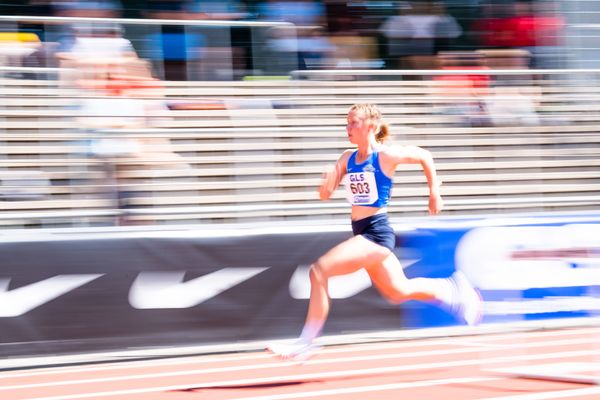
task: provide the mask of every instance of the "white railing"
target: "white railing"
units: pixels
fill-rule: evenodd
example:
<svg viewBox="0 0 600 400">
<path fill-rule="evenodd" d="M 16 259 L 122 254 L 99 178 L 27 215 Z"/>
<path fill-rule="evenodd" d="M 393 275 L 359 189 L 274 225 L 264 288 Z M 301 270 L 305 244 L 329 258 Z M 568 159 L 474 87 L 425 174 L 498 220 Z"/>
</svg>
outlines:
<svg viewBox="0 0 600 400">
<path fill-rule="evenodd" d="M 38 22 L 61 23 L 63 24 L 89 22 L 90 23 L 111 23 L 127 25 L 171 25 L 194 26 L 217 26 L 226 27 L 230 26 L 239 27 L 279 27 L 295 29 L 295 25 L 287 22 L 251 21 L 196 20 L 162 19 L 142 19 L 120 18 L 101 18 L 79 17 L 52 17 L 30 16 L 4 16 L 0 15 L 0 21 L 21 22 Z"/>
<path fill-rule="evenodd" d="M 200 31 L 204 37 L 203 50 L 216 48 L 222 51 L 212 57 L 219 57 L 219 68 L 233 68 L 232 38 L 228 29 L 233 28 L 249 28 L 250 32 L 245 45 L 251 47 L 251 63 L 253 67 L 253 71 L 260 75 L 274 75 L 274 65 L 271 54 L 273 50 L 269 48 L 270 33 L 272 29 L 286 29 L 286 38 L 297 41 L 297 28 L 293 23 L 275 21 L 215 20 L 146 19 L 116 18 L 56 17 L 25 16 L 6 16 L 0 15 L 0 21 L 7 24 L 14 23 L 16 27 L 20 23 L 38 23 L 43 26 L 47 41 L 55 43 L 58 36 L 55 31 L 57 26 L 73 26 L 85 24 L 110 24 L 130 28 L 125 37 L 132 40 L 134 47 L 139 52 L 136 47 L 147 47 L 150 43 L 139 36 L 150 33 L 160 33 L 160 26 L 179 26 L 197 33 L 202 29 L 223 29 L 209 34 L 207 30 Z M 289 70 L 298 68 L 297 58 L 295 54 L 283 54 L 279 51 L 278 57 L 282 58 Z M 140 58 L 149 59 L 154 52 L 142 49 Z M 157 66 L 160 76 L 164 68 Z M 226 55 L 222 52 L 228 49 L 230 54 Z"/>
<path fill-rule="evenodd" d="M 403 76 L 429 76 L 452 75 L 496 75 L 500 76 L 507 75 L 554 75 L 577 74 L 600 74 L 600 69 L 456 69 L 448 70 L 444 69 L 426 70 L 383 70 L 361 69 L 332 69 L 328 70 L 296 70 L 291 72 L 292 78 L 311 77 L 331 77 L 354 76 L 373 77 L 388 76 L 392 77 Z"/>
</svg>

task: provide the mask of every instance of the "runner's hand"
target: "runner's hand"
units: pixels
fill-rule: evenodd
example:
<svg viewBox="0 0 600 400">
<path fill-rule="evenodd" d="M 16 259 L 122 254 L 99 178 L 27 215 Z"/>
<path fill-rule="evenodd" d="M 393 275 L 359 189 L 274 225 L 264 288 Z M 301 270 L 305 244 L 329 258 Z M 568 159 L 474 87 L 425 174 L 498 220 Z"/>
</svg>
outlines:
<svg viewBox="0 0 600 400">
<path fill-rule="evenodd" d="M 338 175 L 337 171 L 335 167 L 329 167 L 323 174 L 322 178 L 322 182 L 319 189 L 319 195 L 321 200 L 327 200 L 329 199 L 339 183 Z"/>
<path fill-rule="evenodd" d="M 440 194 L 438 193 L 431 193 L 429 197 L 429 214 L 431 215 L 435 215 L 439 213 L 440 213 L 443 208 L 444 204 L 443 200 Z"/>
</svg>

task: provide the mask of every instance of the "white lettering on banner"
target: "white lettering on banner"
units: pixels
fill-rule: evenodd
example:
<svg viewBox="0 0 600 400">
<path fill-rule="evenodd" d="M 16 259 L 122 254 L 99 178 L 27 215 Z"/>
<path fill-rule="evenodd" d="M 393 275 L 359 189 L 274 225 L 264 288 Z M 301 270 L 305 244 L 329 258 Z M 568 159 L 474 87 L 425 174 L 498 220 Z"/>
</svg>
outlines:
<svg viewBox="0 0 600 400">
<path fill-rule="evenodd" d="M 363 268 L 353 273 L 339 276 L 335 276 L 329 279 L 328 286 L 329 295 L 333 299 L 342 299 L 354 296 L 368 288 L 372 285 L 369 275 Z M 289 291 L 292 298 L 297 299 L 310 299 L 310 289 L 309 266 L 305 265 L 301 265 L 296 268 L 289 283 Z M 418 261 L 418 259 L 400 260 L 404 269 Z"/>
<path fill-rule="evenodd" d="M 474 229 L 466 233 L 457 245 L 455 259 L 457 268 L 465 273 L 478 288 L 485 290 L 523 290 L 534 288 L 589 286 L 600 285 L 600 224 L 573 224 L 560 226 L 483 227 Z"/>
<path fill-rule="evenodd" d="M 192 307 L 208 300 L 264 271 L 269 268 L 225 268 L 183 283 L 185 271 L 169 272 L 141 272 L 132 285 L 129 292 L 129 304 L 136 309 L 178 309 Z"/>
<path fill-rule="evenodd" d="M 94 280 L 104 274 L 73 274 L 71 275 L 59 275 L 12 290 L 8 290 L 8 285 L 11 279 L 0 279 L 0 317 L 15 317 L 23 315 L 28 312 L 69 292 Z"/>
</svg>

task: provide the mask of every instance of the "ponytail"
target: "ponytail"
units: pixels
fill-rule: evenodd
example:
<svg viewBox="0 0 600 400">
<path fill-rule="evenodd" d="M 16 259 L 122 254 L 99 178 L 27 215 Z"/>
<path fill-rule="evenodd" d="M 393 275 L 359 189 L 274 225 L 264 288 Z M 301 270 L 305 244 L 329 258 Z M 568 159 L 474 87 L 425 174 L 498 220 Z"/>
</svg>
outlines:
<svg viewBox="0 0 600 400">
<path fill-rule="evenodd" d="M 375 138 L 378 143 L 384 143 L 388 138 L 390 134 L 390 129 L 388 124 L 386 123 L 380 123 L 379 130 L 376 134 Z"/>
</svg>

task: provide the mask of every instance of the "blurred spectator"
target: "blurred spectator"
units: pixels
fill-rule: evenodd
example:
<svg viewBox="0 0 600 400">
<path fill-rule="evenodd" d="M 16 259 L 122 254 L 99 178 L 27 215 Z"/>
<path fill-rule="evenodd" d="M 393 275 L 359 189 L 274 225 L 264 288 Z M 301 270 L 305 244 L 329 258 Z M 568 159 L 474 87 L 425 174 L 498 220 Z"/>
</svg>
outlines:
<svg viewBox="0 0 600 400">
<path fill-rule="evenodd" d="M 403 14 L 389 17 L 380 28 L 380 32 L 387 38 L 387 47 L 388 55 L 399 69 L 433 69 L 436 65 L 436 61 L 434 56 L 436 52 L 436 41 L 443 40 L 447 41 L 456 38 L 462 34 L 462 30 L 452 16 L 446 14 L 441 4 L 422 1 L 413 1 L 408 8 L 403 8 L 399 11 Z"/>
<path fill-rule="evenodd" d="M 485 17 L 473 23 L 473 30 L 476 35 L 481 46 L 485 48 L 505 48 L 522 49 L 531 53 L 530 66 L 534 68 L 557 68 L 562 65 L 561 52 L 561 44 L 566 24 L 564 19 L 557 11 L 557 2 L 550 1 L 518 1 L 507 4 L 488 4 L 485 8 Z"/>
<path fill-rule="evenodd" d="M 564 19 L 557 11 L 557 4 L 553 1 L 548 1 L 526 2 L 520 1 L 515 3 L 516 14 L 514 18 L 515 31 L 515 35 L 521 39 L 516 43 L 519 47 L 525 49 L 531 54 L 530 68 L 561 68 L 563 65 L 562 39 L 566 23 Z"/>
<path fill-rule="evenodd" d="M 446 8 L 442 2 L 435 2 L 433 5 L 433 12 L 438 17 L 434 25 L 434 53 L 453 50 L 456 39 L 460 37 L 463 33 L 462 28 L 454 17 L 446 12 Z"/>
<path fill-rule="evenodd" d="M 439 64 L 442 70 L 452 71 L 467 70 L 464 74 L 456 74 L 440 75 L 434 78 L 434 89 L 433 94 L 448 99 L 445 103 L 440 104 L 438 112 L 447 115 L 458 116 L 460 126 L 487 126 L 491 123 L 485 106 L 485 98 L 490 94 L 490 77 L 486 74 L 477 74 L 477 71 L 488 70 L 482 54 L 475 52 L 444 52 L 438 54 Z"/>
<path fill-rule="evenodd" d="M 282 29 L 273 29 L 269 42 L 270 47 L 278 57 L 282 57 L 283 60 L 290 60 L 293 55 L 297 55 L 298 63 L 298 68 L 305 69 L 329 67 L 330 68 L 334 66 L 334 61 L 330 59 L 334 52 L 335 48 L 325 34 L 323 29 L 316 27 L 303 29 L 301 35 L 296 36 L 294 30 Z M 288 72 L 281 70 L 282 74 Z"/>
<path fill-rule="evenodd" d="M 88 129 L 106 129 L 143 127 L 149 124 L 149 119 L 152 114 L 147 112 L 148 107 L 157 104 L 144 99 L 155 89 L 159 87 L 158 82 L 147 73 L 141 73 L 144 69 L 143 64 L 136 65 L 133 61 L 130 65 L 124 64 L 118 66 L 112 65 L 105 70 L 105 75 L 101 76 L 97 73 L 77 81 L 77 86 L 87 91 L 88 97 L 81 99 L 79 124 Z M 124 154 L 135 153 L 138 146 L 133 141 L 125 140 L 121 143 L 115 143 L 111 140 L 106 140 L 101 136 L 98 143 L 92 143 L 92 147 L 97 145 L 108 154 Z M 152 108 L 156 113 L 155 118 L 160 118 L 159 108 Z M 102 151 L 91 150 L 92 155 L 100 155 Z"/>
<path fill-rule="evenodd" d="M 54 16 L 56 11 L 55 8 L 57 4 L 56 0 L 29 0 L 25 8 L 27 11 L 24 13 L 22 12 L 16 15 L 23 15 L 46 16 Z"/>
<path fill-rule="evenodd" d="M 494 69 L 508 70 L 512 69 L 523 70 L 520 74 L 500 74 L 494 75 L 489 95 L 484 96 L 485 107 L 492 124 L 496 126 L 502 126 L 509 125 L 513 126 L 520 125 L 527 126 L 541 124 L 536 109 L 539 102 L 540 88 L 532 84 L 533 76 L 527 72 L 530 56 L 528 51 L 521 49 L 487 49 L 476 51 L 485 58 L 487 67 Z"/>
<path fill-rule="evenodd" d="M 247 17 L 247 13 L 244 4 L 237 0 L 190 0 L 185 8 L 189 13 L 202 15 L 205 19 L 228 20 L 235 20 Z"/>
<path fill-rule="evenodd" d="M 476 52 L 484 56 L 486 65 L 493 69 L 527 69 L 529 64 L 530 54 L 527 50 L 519 49 L 512 49 L 481 49 Z"/>
<path fill-rule="evenodd" d="M 372 68 L 381 68 L 383 62 L 380 57 L 378 34 L 377 32 L 378 20 L 373 10 L 369 10 L 368 3 L 351 2 L 343 0 L 325 0 L 328 34 L 328 39 L 332 46 L 332 65 L 338 68 L 346 69 L 351 68 L 365 69 Z M 340 76 L 335 79 L 344 79 Z M 354 79 L 347 76 L 346 79 Z"/>
<path fill-rule="evenodd" d="M 316 0 L 303 0 L 299 1 L 293 0 L 268 0 L 265 2 L 260 3 L 258 8 L 259 12 L 259 18 L 268 21 L 281 21 L 290 22 L 300 26 L 309 26 L 313 25 L 324 26 L 325 22 L 325 9 L 322 3 Z"/>
<path fill-rule="evenodd" d="M 187 15 L 186 13 L 184 1 L 180 0 L 148 0 L 145 5 L 145 9 L 142 16 L 146 18 L 165 19 L 186 19 Z"/>
<path fill-rule="evenodd" d="M 80 78 L 82 73 L 88 77 L 93 74 L 103 77 L 111 66 L 130 63 L 138 59 L 135 51 L 130 41 L 122 37 L 121 27 L 115 24 L 82 24 L 72 27 L 75 34 L 74 39 L 70 45 L 64 44 L 65 50 L 56 54 L 63 69 L 61 80 L 68 83 Z"/>
<path fill-rule="evenodd" d="M 60 67 L 56 55 L 59 44 L 55 42 L 44 41 L 34 52 L 24 57 L 22 61 L 23 67 L 31 67 L 54 68 Z M 47 73 L 39 70 L 35 72 L 25 71 L 19 75 L 25 79 L 56 79 L 56 75 L 52 73 Z"/>
<path fill-rule="evenodd" d="M 353 23 L 354 19 L 349 9 L 347 0 L 327 0 L 324 5 L 326 9 L 325 13 L 327 21 L 326 23 L 329 33 L 334 36 L 347 36 L 356 35 L 358 32 L 358 27 Z"/>
<path fill-rule="evenodd" d="M 328 59 L 332 55 L 335 48 L 327 36 L 325 30 L 321 29 L 325 23 L 325 8 L 320 1 L 267 0 L 259 5 L 258 10 L 259 18 L 268 21 L 278 21 L 294 23 L 299 28 L 291 30 L 283 28 L 273 30 L 269 41 L 271 49 L 277 54 L 285 54 L 284 59 L 289 59 L 289 54 L 298 53 L 298 68 L 304 69 L 327 66 L 331 67 L 331 63 Z"/>
<path fill-rule="evenodd" d="M 75 39 L 70 49 L 66 52 L 59 55 L 63 58 L 76 60 L 82 62 L 104 60 L 108 62 L 112 62 L 126 58 L 137 58 L 137 55 L 130 41 L 122 36 L 122 29 L 118 24 L 103 23 L 101 24 L 95 23 L 88 24 L 82 23 L 74 27 Z"/>
<path fill-rule="evenodd" d="M 382 68 L 383 62 L 379 57 L 377 39 L 374 37 L 362 35 L 350 35 L 344 36 L 340 35 L 331 37 L 330 40 L 334 46 L 333 55 L 335 66 L 342 69 L 355 68 L 361 69 L 378 68 Z M 335 79 L 342 79 L 341 75 Z M 354 79 L 349 76 L 345 77 Z"/>
<path fill-rule="evenodd" d="M 150 52 L 150 59 L 157 64 L 162 63 L 165 80 L 179 81 L 188 80 L 192 69 L 198 69 L 204 54 L 205 40 L 204 35 L 185 26 L 167 25 L 163 25 L 160 32 L 149 34 L 148 39 L 153 48 Z"/>
<path fill-rule="evenodd" d="M 150 58 L 158 70 L 163 70 L 164 79 L 177 81 L 188 80 L 191 71 L 199 69 L 203 56 L 203 50 L 206 45 L 205 36 L 196 28 L 183 25 L 173 25 L 161 25 L 158 32 L 147 34 Z M 186 8 L 187 4 L 183 1 L 155 0 L 147 2 L 147 10 L 144 15 L 148 18 L 163 19 L 202 19 L 207 17 L 202 13 L 189 13 Z"/>
<path fill-rule="evenodd" d="M 479 47 L 488 48 L 505 48 L 516 47 L 514 32 L 511 26 L 511 18 L 514 14 L 514 10 L 511 3 L 502 3 L 498 4 L 489 1 L 481 7 L 481 17 L 475 20 L 472 25 L 470 31 Z"/>
<path fill-rule="evenodd" d="M 76 27 L 77 37 L 70 50 L 59 55 L 64 65 L 68 66 L 70 73 L 61 77 L 66 80 L 65 84 L 85 90 L 88 96 L 82 98 L 80 124 L 86 129 L 98 129 L 132 127 L 147 125 L 145 107 L 145 102 L 138 99 L 147 95 L 150 89 L 157 87 L 157 80 L 153 78 L 147 61 L 139 59 L 129 40 L 120 36 L 120 27 L 113 24 L 91 25 L 81 25 Z M 125 149 L 136 146 L 127 144 L 121 147 Z M 129 98 L 128 94 L 136 94 Z"/>
<path fill-rule="evenodd" d="M 206 34 L 206 42 L 201 55 L 202 59 L 198 69 L 199 74 L 192 74 L 191 79 L 220 80 L 246 76 L 252 67 L 251 57 L 253 49 L 252 36 L 252 28 L 243 26 L 221 27 L 202 31 Z M 196 19 L 225 20 L 223 21 L 246 19 L 250 16 L 243 1 L 236 0 L 188 0 L 185 6 L 188 14 L 196 16 Z M 229 43 L 224 42 L 229 39 Z"/>
<path fill-rule="evenodd" d="M 160 82 L 152 76 L 148 61 L 139 59 L 130 42 L 122 37 L 120 27 L 111 24 L 94 26 L 80 25 L 76 27 L 77 36 L 70 50 L 59 55 L 64 65 L 68 65 L 71 73 L 62 76 L 68 84 L 84 90 L 85 96 L 80 97 L 78 127 L 87 133 L 87 154 L 97 159 L 104 176 L 97 187 L 102 188 L 102 194 L 111 200 L 117 209 L 126 210 L 128 202 L 141 192 L 128 190 L 129 182 L 123 179 L 122 173 L 132 165 L 143 165 L 148 169 L 159 167 L 175 162 L 179 159 L 172 151 L 168 138 L 154 137 L 147 135 L 128 135 L 122 130 L 146 128 L 158 124 L 167 117 L 168 109 L 161 97 Z"/>
<path fill-rule="evenodd" d="M 135 136 L 125 130 L 148 128 L 161 125 L 168 117 L 168 109 L 165 102 L 160 97 L 160 83 L 138 64 L 120 66 L 113 71 L 109 70 L 104 79 L 82 80 L 78 82 L 81 87 L 89 90 L 88 95 L 93 96 L 82 99 L 78 122 L 79 126 L 87 131 L 91 137 L 88 149 L 89 155 L 97 159 L 104 175 L 98 187 L 106 188 L 103 192 L 120 212 L 116 222 L 121 225 L 132 223 L 128 211 L 133 207 L 132 200 L 136 198 L 151 196 L 151 190 L 135 190 L 134 185 L 142 183 L 151 183 L 152 174 L 148 173 L 145 181 L 128 179 L 126 175 L 128 170 L 150 170 L 187 166 L 173 150 L 169 138 L 153 133 L 137 133 Z"/>
<path fill-rule="evenodd" d="M 299 65 L 301 69 L 327 68 L 331 68 L 335 66 L 335 61 L 331 59 L 335 50 L 335 46 L 331 42 L 322 28 L 317 27 L 312 29 L 307 30 L 304 35 L 298 38 L 299 58 L 300 63 Z"/>
<path fill-rule="evenodd" d="M 521 49 L 510 49 L 485 49 L 477 50 L 477 53 L 481 54 L 485 61 L 485 65 L 491 69 L 506 70 L 522 70 L 522 73 L 516 74 L 515 73 L 505 74 L 501 73 L 492 75 L 494 86 L 520 86 L 524 85 L 531 86 L 534 76 L 528 72 L 531 55 L 528 51 Z"/>
<path fill-rule="evenodd" d="M 441 68 L 450 71 L 466 70 L 470 72 L 441 75 L 433 79 L 435 83 L 433 94 L 448 99 L 441 106 L 437 112 L 447 115 L 458 116 L 458 123 L 464 126 L 524 126 L 537 125 L 541 122 L 536 111 L 539 93 L 537 87 L 531 85 L 531 77 L 526 73 L 516 75 L 510 74 L 478 74 L 477 71 L 489 71 L 495 69 L 527 69 L 529 55 L 526 51 L 518 49 L 491 49 L 472 52 L 456 52 L 440 53 L 438 57 Z"/>
<path fill-rule="evenodd" d="M 119 0 L 89 0 L 83 1 L 79 0 L 67 1 L 69 0 L 55 1 L 53 4 L 56 16 L 69 17 L 112 18 L 118 18 L 121 14 L 122 6 Z"/>
<path fill-rule="evenodd" d="M 537 115 L 536 108 L 539 102 L 536 98 L 536 95 L 518 87 L 503 86 L 493 87 L 492 93 L 485 98 L 485 106 L 491 122 L 495 126 L 528 126 L 539 125 L 541 121 Z"/>
<path fill-rule="evenodd" d="M 71 51 L 59 55 L 69 67 L 70 74 L 63 75 L 66 84 L 84 90 L 87 96 L 81 98 L 79 108 L 80 115 L 78 122 L 80 127 L 97 136 L 91 140 L 89 154 L 96 156 L 104 156 L 126 154 L 137 151 L 137 144 L 133 140 L 106 138 L 100 130 L 129 127 L 143 126 L 145 115 L 143 104 L 136 99 L 125 96 L 126 90 L 145 85 L 154 81 L 145 62 L 139 59 L 128 41 L 119 37 L 89 36 L 89 29 L 79 27 L 76 32 L 85 32 L 83 37 L 78 36 Z M 104 28 L 95 27 L 94 31 L 104 31 Z M 101 39 L 116 39 L 105 41 Z M 98 51 L 94 52 L 95 47 Z"/>
</svg>

